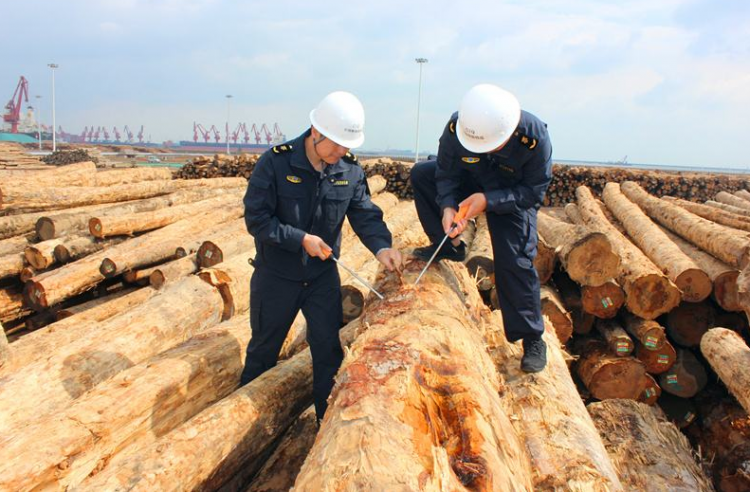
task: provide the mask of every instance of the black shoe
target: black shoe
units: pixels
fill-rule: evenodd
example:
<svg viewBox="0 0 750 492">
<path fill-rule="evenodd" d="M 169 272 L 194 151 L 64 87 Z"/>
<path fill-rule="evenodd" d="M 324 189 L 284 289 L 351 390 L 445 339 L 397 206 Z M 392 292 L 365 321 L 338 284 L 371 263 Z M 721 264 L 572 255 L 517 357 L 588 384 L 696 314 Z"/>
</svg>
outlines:
<svg viewBox="0 0 750 492">
<path fill-rule="evenodd" d="M 547 362 L 546 351 L 547 347 L 545 342 L 540 338 L 534 338 L 532 339 L 524 339 L 523 342 L 524 354 L 521 361 L 521 368 L 524 372 L 531 373 L 541 372 L 545 367 Z"/>
<path fill-rule="evenodd" d="M 459 245 L 455 246 L 448 240 L 443 245 L 433 261 L 437 262 L 443 259 L 460 262 L 464 261 L 466 257 L 466 245 L 462 240 Z M 428 261 L 434 253 L 438 245 L 439 244 L 432 244 L 428 246 L 416 248 L 412 251 L 414 256 L 424 261 Z"/>
</svg>

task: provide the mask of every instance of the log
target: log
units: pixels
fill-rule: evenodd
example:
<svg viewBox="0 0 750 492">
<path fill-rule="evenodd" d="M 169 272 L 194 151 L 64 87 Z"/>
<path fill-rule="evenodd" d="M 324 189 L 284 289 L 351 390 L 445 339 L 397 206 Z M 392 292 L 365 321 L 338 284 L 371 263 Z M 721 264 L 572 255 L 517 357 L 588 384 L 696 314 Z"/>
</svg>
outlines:
<svg viewBox="0 0 750 492">
<path fill-rule="evenodd" d="M 541 233 L 538 233 L 538 243 L 537 254 L 533 262 L 533 264 L 537 272 L 541 284 L 546 284 L 550 279 L 555 269 L 557 262 L 557 256 L 554 249 L 546 240 Z"/>
<path fill-rule="evenodd" d="M 24 307 L 23 302 L 23 297 L 22 293 L 12 287 L 0 289 L 0 322 L 5 323 L 31 314 L 30 310 Z"/>
<path fill-rule="evenodd" d="M 98 187 L 137 183 L 147 181 L 155 181 L 168 180 L 172 179 L 172 170 L 168 168 L 151 167 L 153 168 L 142 167 L 140 168 L 116 169 L 111 169 L 104 171 L 100 171 L 83 180 L 76 183 L 70 183 L 70 186 L 94 186 Z M 62 186 L 59 183 L 55 186 Z"/>
<path fill-rule="evenodd" d="M 571 280 L 569 276 L 561 270 L 557 270 L 553 275 L 553 279 L 554 285 L 558 288 L 558 292 L 563 301 L 563 304 L 570 314 L 573 324 L 573 329 L 576 334 L 586 334 L 590 332 L 594 324 L 594 316 L 583 311 L 581 293 L 577 284 Z"/>
<path fill-rule="evenodd" d="M 92 216 L 106 217 L 158 210 L 178 205 L 191 203 L 217 196 L 223 192 L 232 193 L 241 189 L 239 188 L 230 188 L 223 190 L 219 190 L 208 188 L 203 189 L 199 188 L 190 190 L 182 190 L 163 196 L 139 200 L 84 207 L 43 214 L 36 221 L 35 229 L 39 238 L 43 240 L 48 240 L 58 236 L 79 233 L 89 234 L 89 221 Z"/>
<path fill-rule="evenodd" d="M 713 222 L 744 231 L 750 232 L 750 217 L 745 217 L 720 209 L 672 197 L 662 197 L 663 200 L 673 203 L 683 208 L 688 211 Z"/>
<path fill-rule="evenodd" d="M 637 399 L 643 390 L 645 383 L 644 377 L 646 372 L 644 364 L 632 357 L 619 357 L 610 353 L 607 343 L 591 339 L 578 343 L 576 349 L 580 356 L 577 366 L 577 373 L 586 387 L 594 398 L 601 400 L 616 398 Z"/>
<path fill-rule="evenodd" d="M 714 326 L 715 310 L 710 303 L 703 303 L 683 303 L 668 313 L 667 317 L 666 328 L 668 334 L 674 342 L 683 347 L 698 347 L 702 337 L 710 328 Z"/>
<path fill-rule="evenodd" d="M 749 334 L 749 326 L 747 317 L 742 314 L 733 312 L 717 312 L 714 322 L 714 327 L 722 327 L 734 331 L 741 336 Z"/>
<path fill-rule="evenodd" d="M 0 257 L 0 279 L 16 276 L 20 274 L 25 265 L 25 257 L 23 253 L 15 253 L 13 254 L 7 255 Z"/>
<path fill-rule="evenodd" d="M 630 355 L 633 351 L 635 347 L 633 341 L 621 326 L 614 320 L 609 319 L 605 320 L 597 320 L 596 327 L 609 347 L 610 353 L 620 357 L 625 357 Z"/>
<path fill-rule="evenodd" d="M 587 286 L 598 286 L 617 275 L 620 267 L 620 259 L 613 251 L 607 236 L 601 233 L 591 231 L 584 226 L 570 224 L 556 219 L 541 211 L 538 215 L 538 226 L 540 231 L 548 240 L 551 246 L 557 250 L 561 263 L 570 277 L 579 284 Z"/>
<path fill-rule="evenodd" d="M 635 357 L 643 363 L 648 373 L 653 374 L 661 374 L 671 369 L 677 358 L 677 353 L 672 344 L 665 340 L 659 348 L 651 349 L 638 342 L 636 345 Z"/>
<path fill-rule="evenodd" d="M 677 491 L 691 492 L 698 491 L 713 491 L 711 484 L 703 471 L 693 456 L 693 452 L 687 439 L 665 416 L 661 411 L 637 402 L 626 400 L 610 400 L 603 402 L 591 403 L 587 407 L 618 473 L 621 482 L 626 489 L 648 492 Z"/>
<path fill-rule="evenodd" d="M 558 338 L 561 344 L 565 343 L 569 340 L 573 333 L 573 322 L 569 313 L 566 309 L 560 296 L 556 290 L 547 285 L 543 285 L 540 292 L 541 298 L 541 306 L 542 314 L 547 317 L 553 327 Z"/>
<path fill-rule="evenodd" d="M 636 203 L 650 216 L 663 225 L 682 237 L 721 260 L 737 268 L 741 268 L 747 263 L 750 256 L 750 238 L 732 232 L 727 228 L 702 218 L 685 210 L 678 206 L 651 196 L 636 184 L 631 182 L 624 182 L 622 186 L 622 191 L 628 198 Z"/>
<path fill-rule="evenodd" d="M 480 291 L 490 291 L 494 283 L 494 264 L 491 240 L 489 230 L 487 225 L 486 216 L 480 215 L 477 219 L 477 224 L 475 236 L 465 262 L 470 274 L 476 278 L 478 287 Z"/>
<path fill-rule="evenodd" d="M 722 191 L 715 196 L 715 201 L 742 209 L 750 211 L 750 203 L 749 201 L 726 192 Z"/>
<path fill-rule="evenodd" d="M 0 210 L 25 211 L 53 210 L 87 205 L 108 203 L 147 198 L 168 194 L 181 189 L 201 187 L 210 188 L 218 188 L 232 186 L 241 186 L 247 182 L 241 178 L 219 178 L 208 180 L 175 180 L 153 181 L 102 187 L 52 187 L 37 189 L 12 189 L 7 192 L 0 190 Z"/>
<path fill-rule="evenodd" d="M 285 360 L 290 358 L 298 353 L 308 347 L 306 336 L 306 321 L 301 311 L 300 311 L 292 324 L 279 354 L 278 360 Z"/>
<path fill-rule="evenodd" d="M 724 203 L 719 202 L 711 200 L 707 200 L 704 205 L 727 211 L 728 212 L 745 217 L 750 217 L 750 209 L 746 208 L 743 208 Z"/>
<path fill-rule="evenodd" d="M 25 247 L 29 244 L 28 237 L 24 235 L 19 235 L 17 236 L 13 236 L 9 238 L 0 240 L 0 256 L 4 256 L 9 254 L 13 254 L 23 252 Z"/>
<path fill-rule="evenodd" d="M 677 349 L 677 356 L 673 365 L 665 372 L 659 375 L 659 383 L 663 391 L 682 398 L 690 398 L 694 396 L 706 386 L 707 382 L 707 373 L 702 363 L 689 350 L 683 349 Z"/>
<path fill-rule="evenodd" d="M 69 240 L 69 238 L 65 237 L 40 242 L 26 247 L 24 253 L 26 260 L 32 267 L 38 270 L 44 270 L 56 263 L 56 259 L 54 255 L 54 251 L 55 247 Z"/>
<path fill-rule="evenodd" d="M 387 181 L 383 176 L 378 175 L 374 175 L 367 178 L 367 185 L 369 189 L 371 195 L 376 195 L 382 192 L 386 189 Z"/>
<path fill-rule="evenodd" d="M 57 262 L 64 264 L 72 262 L 101 250 L 119 243 L 127 239 L 126 237 L 118 238 L 113 238 L 103 241 L 97 240 L 95 237 L 88 236 L 75 236 L 69 237 L 63 242 L 59 244 L 54 248 L 53 253 Z"/>
<path fill-rule="evenodd" d="M 120 289 L 109 295 L 104 295 L 82 303 L 58 309 L 56 313 L 56 320 L 59 321 L 90 310 L 119 298 L 130 295 L 137 291 L 137 287 L 129 287 Z M 122 307 L 127 308 L 128 304 L 127 304 Z"/>
<path fill-rule="evenodd" d="M 607 234 L 617 253 L 623 262 L 617 279 L 626 294 L 626 306 L 629 311 L 645 319 L 653 319 L 669 311 L 679 303 L 680 297 L 680 291 L 661 271 L 652 261 L 614 227 L 604 215 L 588 189 L 584 187 L 580 187 L 575 190 L 578 201 L 578 208 L 585 221 L 587 226 L 594 230 Z"/>
<path fill-rule="evenodd" d="M 87 337 L 89 332 L 96 329 L 96 324 L 125 313 L 129 310 L 146 302 L 157 292 L 152 288 L 143 288 L 122 296 L 116 294 L 101 299 L 102 303 L 95 306 L 89 305 L 89 309 L 72 315 L 35 332 L 26 335 L 14 342 L 11 348 L 10 358 L 0 371 L 0 378 L 5 373 L 16 371 L 20 368 L 38 361 L 40 354 L 53 354 L 62 347 L 78 340 L 82 340 Z M 58 314 L 63 313 L 63 317 L 66 310 L 60 310 Z"/>
<path fill-rule="evenodd" d="M 507 387 L 499 394 L 508 414 L 523 417 L 510 419 L 517 433 L 524 440 L 532 462 L 534 491 L 569 490 L 613 491 L 622 489 L 618 477 L 571 377 L 566 361 L 569 357 L 548 325 L 543 337 L 547 343 L 548 363 L 546 370 L 533 375 L 527 375 L 520 370 L 520 362 L 523 352 L 520 343 L 508 344 L 503 331 L 502 317 L 499 312 L 493 312 L 487 324 L 491 330 L 486 337 L 489 351 Z"/>
<path fill-rule="evenodd" d="M 625 312 L 622 316 L 623 320 L 623 325 L 628 333 L 636 339 L 648 350 L 659 350 L 666 342 L 666 331 L 660 324 L 652 320 L 645 320 L 629 313 Z"/>
<path fill-rule="evenodd" d="M 708 274 L 713 284 L 712 296 L 719 306 L 728 311 L 741 311 L 737 290 L 737 279 L 739 275 L 739 270 L 715 258 L 710 254 L 693 245 L 689 242 L 665 228 L 661 227 L 662 230 L 683 252 L 694 260 L 698 266 Z"/>
<path fill-rule="evenodd" d="M 89 330 L 83 330 L 82 337 L 47 354 L 37 354 L 37 361 L 26 366 L 26 370 L 10 374 L 0 381 L 0 393 L 7 396 L 0 399 L 0 429 L 12 429 L 61 409 L 80 396 L 121 371 L 173 346 L 191 336 L 219 323 L 224 306 L 219 291 L 198 278 L 189 278 L 168 288 L 139 306 L 99 324 L 89 324 Z"/>
<path fill-rule="evenodd" d="M 639 207 L 628 199 L 621 191 L 619 183 L 608 183 L 604 188 L 603 197 L 607 206 L 622 224 L 633 241 L 670 279 L 680 290 L 683 301 L 692 302 L 699 302 L 705 299 L 711 292 L 712 284 L 707 274 L 689 257 L 683 253 Z"/>
<path fill-rule="evenodd" d="M 212 268 L 202 270 L 197 276 L 218 289 L 224 302 L 224 307 L 222 319 L 226 320 L 238 314 L 249 310 L 250 294 L 250 279 L 254 270 L 248 261 L 248 254 L 239 254 L 226 260 Z"/>
<path fill-rule="evenodd" d="M 750 375 L 747 370 L 750 365 L 750 350 L 742 338 L 733 331 L 722 328 L 713 328 L 704 335 L 700 345 L 701 351 L 713 369 L 732 394 L 747 412 L 750 412 Z"/>
<path fill-rule="evenodd" d="M 0 490 L 25 490 L 33 488 L 66 489 L 76 487 L 90 474 L 95 474 L 105 468 L 112 455 L 137 449 L 156 441 L 158 437 L 177 427 L 208 406 L 231 393 L 236 387 L 244 362 L 245 348 L 251 336 L 248 329 L 249 315 L 246 313 L 196 336 L 177 346 L 123 371 L 84 395 L 56 414 L 33 423 L 4 443 L 0 455 Z"/>
<path fill-rule="evenodd" d="M 300 415 L 281 438 L 278 446 L 254 478 L 245 492 L 278 492 L 291 490 L 298 474 L 315 440 L 318 428 L 314 407 L 311 406 Z"/>
<path fill-rule="evenodd" d="M 495 368 L 484 349 L 477 324 L 481 301 L 464 266 L 446 261 L 428 270 L 417 290 L 411 284 L 424 263 L 415 259 L 406 267 L 404 286 L 392 275 L 398 291 L 369 307 L 363 316 L 370 328 L 355 340 L 342 365 L 317 440 L 296 480 L 295 490 L 520 490 L 531 490 L 531 469 L 526 451 L 519 442 L 497 394 L 500 385 Z"/>
<path fill-rule="evenodd" d="M 9 359 L 9 346 L 6 334 L 1 321 L 0 324 L 0 368 L 2 368 Z"/>
<path fill-rule="evenodd" d="M 625 301 L 625 294 L 622 288 L 615 281 L 611 279 L 598 286 L 583 286 L 581 289 L 581 302 L 583 310 L 601 319 L 608 319 L 616 316 Z"/>
<path fill-rule="evenodd" d="M 733 194 L 739 198 L 746 200 L 749 204 L 750 202 L 750 192 L 749 192 L 745 189 L 741 189 L 734 192 L 735 193 Z"/>
<path fill-rule="evenodd" d="M 637 401 L 645 404 L 651 406 L 655 405 L 662 393 L 661 387 L 660 387 L 655 379 L 649 374 L 645 374 L 645 382 L 644 389 Z"/>
<path fill-rule="evenodd" d="M 4 177 L 2 188 L 2 193 L 8 192 L 12 189 L 20 189 L 32 187 L 37 188 L 56 186 L 77 186 L 79 182 L 86 182 L 97 174 L 96 164 L 91 161 L 80 162 L 58 167 L 46 168 L 38 172 L 20 175 L 15 174 L 11 177 Z"/>
<path fill-rule="evenodd" d="M 142 232 L 160 228 L 186 218 L 220 209 L 237 204 L 241 201 L 242 194 L 238 188 L 237 191 L 228 192 L 224 194 L 192 203 L 177 205 L 153 211 L 140 212 L 136 213 L 101 217 L 92 217 L 89 221 L 89 231 L 94 237 L 101 238 L 122 235 L 132 235 L 137 232 Z"/>
<path fill-rule="evenodd" d="M 174 282 L 198 271 L 200 267 L 198 263 L 197 255 L 194 253 L 187 256 L 165 263 L 154 268 L 149 278 L 150 286 L 156 289 L 161 289 L 166 285 Z"/>
<path fill-rule="evenodd" d="M 697 414 L 697 409 L 690 399 L 682 398 L 663 392 L 658 401 L 659 406 L 673 423 L 680 429 L 684 429 L 692 424 L 696 420 Z"/>
<path fill-rule="evenodd" d="M 223 234 L 215 238 L 203 242 L 198 249 L 197 254 L 198 263 L 201 268 L 209 268 L 222 262 L 225 258 L 229 258 L 236 255 L 243 254 L 249 258 L 253 258 L 255 251 L 255 239 L 245 231 L 237 230 L 233 227 Z"/>
<path fill-rule="evenodd" d="M 155 442 L 134 452 L 115 456 L 104 470 L 86 480 L 78 487 L 80 491 L 123 490 L 139 491 L 168 490 L 217 490 L 221 484 L 240 472 L 254 474 L 262 464 L 257 461 L 271 443 L 281 435 L 303 410 L 312 404 L 312 365 L 309 348 L 287 361 L 280 363 L 255 380 L 193 417 L 181 426 L 162 436 Z"/>
</svg>

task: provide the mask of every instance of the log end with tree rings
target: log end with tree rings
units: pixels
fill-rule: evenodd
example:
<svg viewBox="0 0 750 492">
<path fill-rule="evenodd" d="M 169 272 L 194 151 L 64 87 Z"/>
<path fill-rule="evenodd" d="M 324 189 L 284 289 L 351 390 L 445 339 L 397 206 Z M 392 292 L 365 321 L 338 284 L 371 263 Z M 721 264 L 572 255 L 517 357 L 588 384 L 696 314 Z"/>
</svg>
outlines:
<svg viewBox="0 0 750 492">
<path fill-rule="evenodd" d="M 669 370 L 676 361 L 676 350 L 668 341 L 664 341 L 660 347 L 652 350 L 639 343 L 636 346 L 636 356 L 645 366 L 647 371 L 651 374 L 660 374 Z"/>
<path fill-rule="evenodd" d="M 633 357 L 619 357 L 610 353 L 606 343 L 596 340 L 588 340 L 579 344 L 578 349 L 580 357 L 577 368 L 577 373 L 593 397 L 602 400 L 616 398 L 637 399 L 641 394 L 644 388 L 646 371 L 643 363 Z"/>
<path fill-rule="evenodd" d="M 25 304 L 36 311 L 40 311 L 44 309 L 48 306 L 47 295 L 44 286 L 39 282 L 29 280 L 24 287 L 24 298 Z"/>
<path fill-rule="evenodd" d="M 683 270 L 675 280 L 675 284 L 682 293 L 682 301 L 697 303 L 704 300 L 712 293 L 713 285 L 709 276 L 703 270 L 696 268 Z"/>
<path fill-rule="evenodd" d="M 662 393 L 661 387 L 659 386 L 657 382 L 650 374 L 645 374 L 645 383 L 644 388 L 638 399 L 639 402 L 652 406 L 655 404 Z"/>
<path fill-rule="evenodd" d="M 740 272 L 735 270 L 723 272 L 714 279 L 713 286 L 713 297 L 719 306 L 726 311 L 742 312 L 742 308 L 739 297 L 738 290 L 738 279 Z"/>
<path fill-rule="evenodd" d="M 582 286 L 581 291 L 581 302 L 584 311 L 594 315 L 598 318 L 604 319 L 613 318 L 625 302 L 625 294 L 621 287 L 614 281 L 610 280 L 597 286 Z"/>
<path fill-rule="evenodd" d="M 600 285 L 610 279 L 617 276 L 620 266 L 620 257 L 612 249 L 612 245 L 606 236 L 601 233 L 592 233 L 582 238 L 571 250 L 564 262 L 566 270 L 571 278 L 582 285 Z"/>
<path fill-rule="evenodd" d="M 100 238 L 100 239 L 106 237 L 103 228 L 102 220 L 96 217 L 92 217 L 89 221 L 89 230 L 91 234 L 95 237 Z"/>
<path fill-rule="evenodd" d="M 63 244 L 58 244 L 60 245 L 55 246 L 53 253 L 56 260 L 60 263 L 64 264 L 70 262 L 70 253 L 67 247 Z"/>
<path fill-rule="evenodd" d="M 32 267 L 38 270 L 43 270 L 47 268 L 55 259 L 50 260 L 40 249 L 34 246 L 27 246 L 24 251 L 25 258 Z"/>
<path fill-rule="evenodd" d="M 117 266 L 114 260 L 109 258 L 105 258 L 102 262 L 99 269 L 100 273 L 106 278 L 111 278 L 117 275 Z"/>
<path fill-rule="evenodd" d="M 343 317 L 344 323 L 347 324 L 360 316 L 364 309 L 365 297 L 361 291 L 352 285 L 343 285 L 341 288 L 342 297 Z"/>
<path fill-rule="evenodd" d="M 46 217 L 42 217 L 37 220 L 35 227 L 36 232 L 39 239 L 43 241 L 52 239 L 56 237 L 56 230 L 54 221 L 50 218 Z"/>
<path fill-rule="evenodd" d="M 223 261 L 223 254 L 221 249 L 213 241 L 205 241 L 200 246 L 197 253 L 198 261 L 201 268 L 208 268 L 217 265 Z"/>
<path fill-rule="evenodd" d="M 683 398 L 690 398 L 694 396 L 706 386 L 708 379 L 704 365 L 689 350 L 683 349 L 677 349 L 677 359 L 670 369 L 659 376 L 659 383 L 664 391 L 676 396 Z"/>
<path fill-rule="evenodd" d="M 663 314 L 668 313 L 680 303 L 681 297 L 679 289 L 664 275 L 652 274 L 647 274 L 627 283 L 624 287 L 626 294 L 626 307 L 632 313 L 644 319 L 652 320 Z"/>
<path fill-rule="evenodd" d="M 686 347 L 697 347 L 700 343 L 703 336 L 709 329 L 715 325 L 714 321 L 716 313 L 714 308 L 708 302 L 696 303 L 686 303 L 682 303 L 667 314 L 667 333 L 678 345 Z"/>
<path fill-rule="evenodd" d="M 158 290 L 162 288 L 165 284 L 166 280 L 165 276 L 161 270 L 157 269 L 150 274 L 149 279 L 149 284 L 154 288 Z"/>
</svg>

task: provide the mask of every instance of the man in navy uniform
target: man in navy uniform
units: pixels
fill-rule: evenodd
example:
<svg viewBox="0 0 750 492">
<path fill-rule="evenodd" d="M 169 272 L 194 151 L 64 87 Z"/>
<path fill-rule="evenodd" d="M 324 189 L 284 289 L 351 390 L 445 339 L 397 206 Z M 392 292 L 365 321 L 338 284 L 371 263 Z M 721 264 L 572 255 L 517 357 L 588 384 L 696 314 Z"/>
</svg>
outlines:
<svg viewBox="0 0 750 492">
<path fill-rule="evenodd" d="M 546 366 L 546 344 L 541 338 L 544 330 L 540 302 L 540 284 L 533 262 L 537 252 L 537 214 L 551 179 L 551 144 L 545 123 L 522 109 L 514 95 L 494 85 L 481 84 L 472 88 L 463 99 L 459 111 L 451 117 L 440 139 L 437 160 L 421 162 L 412 168 L 411 179 L 415 196 L 415 203 L 422 226 L 433 244 L 415 250 L 415 256 L 428 260 L 448 231 L 459 208 L 467 207 L 466 219 L 460 220 L 451 235 L 452 240 L 444 244 L 435 258 L 463 261 L 466 255 L 466 247 L 459 237 L 469 219 L 485 212 L 492 242 L 496 284 L 506 335 L 509 341 L 523 340 L 524 354 L 521 365 L 525 372 L 539 372 Z"/>
<path fill-rule="evenodd" d="M 343 320 L 340 280 L 336 263 L 328 258 L 330 253 L 339 257 L 343 221 L 346 216 L 358 237 L 385 267 L 391 271 L 402 268 L 403 260 L 400 252 L 392 248 L 392 236 L 383 220 L 382 211 L 372 203 L 363 170 L 349 150 L 363 144 L 364 110 L 356 96 L 346 92 L 332 92 L 310 114 L 311 127 L 296 139 L 265 152 L 259 160 L 251 176 L 244 199 L 246 228 L 255 237 L 256 253 L 250 289 L 251 293 L 250 319 L 252 338 L 248 345 L 246 362 L 241 378 L 241 385 L 247 384 L 275 365 L 286 335 L 300 309 L 307 320 L 307 340 L 311 349 L 313 362 L 313 394 L 318 420 L 323 418 L 335 375 L 344 357 L 338 334 Z"/>
</svg>

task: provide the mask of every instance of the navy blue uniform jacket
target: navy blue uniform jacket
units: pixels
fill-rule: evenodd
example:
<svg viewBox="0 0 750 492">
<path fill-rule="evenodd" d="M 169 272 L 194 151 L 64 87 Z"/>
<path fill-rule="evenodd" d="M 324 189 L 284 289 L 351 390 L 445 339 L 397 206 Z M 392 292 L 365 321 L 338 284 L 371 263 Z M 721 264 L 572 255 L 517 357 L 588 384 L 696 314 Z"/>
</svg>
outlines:
<svg viewBox="0 0 750 492">
<path fill-rule="evenodd" d="M 373 254 L 392 245 L 392 237 L 383 220 L 383 213 L 371 200 L 364 172 L 351 153 L 334 165 L 326 165 L 322 174 L 313 168 L 305 154 L 304 139 L 311 134 L 309 130 L 296 139 L 267 151 L 259 159 L 249 181 L 244 200 L 247 231 L 254 236 L 256 247 L 255 268 L 290 280 L 303 281 L 313 280 L 327 268 L 336 268 L 332 260 L 325 261 L 309 257 L 302 247 L 302 240 L 306 232 L 319 236 L 331 247 L 336 258 L 340 253 L 341 231 L 344 218 L 348 217 L 353 230 Z"/>
</svg>

